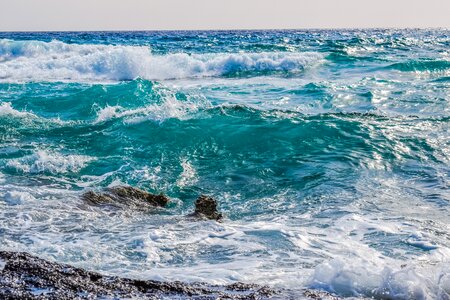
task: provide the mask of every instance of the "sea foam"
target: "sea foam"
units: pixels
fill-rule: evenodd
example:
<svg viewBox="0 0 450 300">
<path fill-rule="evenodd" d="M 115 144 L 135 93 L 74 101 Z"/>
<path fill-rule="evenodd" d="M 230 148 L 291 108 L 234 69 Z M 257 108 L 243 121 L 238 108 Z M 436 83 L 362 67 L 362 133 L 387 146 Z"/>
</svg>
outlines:
<svg viewBox="0 0 450 300">
<path fill-rule="evenodd" d="M 108 106 L 98 109 L 95 124 L 109 121 L 115 119 L 124 119 L 125 123 L 138 123 L 144 121 L 150 120 L 159 122 L 167 119 L 174 118 L 183 119 L 187 114 L 196 112 L 200 109 L 211 106 L 208 102 L 203 99 L 191 99 L 184 101 L 179 101 L 173 93 L 168 93 L 163 96 L 164 100 L 160 103 L 148 104 L 147 106 L 131 109 L 117 105 L 113 106 Z"/>
<path fill-rule="evenodd" d="M 27 201 L 31 201 L 35 200 L 34 196 L 33 196 L 29 193 L 25 191 L 7 191 L 2 197 L 5 202 L 10 205 L 19 205 Z"/>
<path fill-rule="evenodd" d="M 24 173 L 39 173 L 48 172 L 54 174 L 71 172 L 75 172 L 81 169 L 87 163 L 93 159 L 91 157 L 80 155 L 65 155 L 55 152 L 51 152 L 40 150 L 32 154 L 24 157 L 10 160 L 7 164 L 8 167 L 13 168 Z"/>
<path fill-rule="evenodd" d="M 151 80 L 157 80 L 213 76 L 232 75 L 236 73 L 247 72 L 267 73 L 274 72 L 299 72 L 321 60 L 322 55 L 311 52 L 273 52 L 251 53 L 218 53 L 198 54 L 176 53 L 164 55 L 153 55 L 148 47 L 138 46 L 92 45 L 68 44 L 58 41 L 47 42 L 37 41 L 15 41 L 4 39 L 0 42 L 0 81 L 7 82 L 48 81 L 110 81 L 131 80 L 139 77 Z"/>
<path fill-rule="evenodd" d="M 5 116 L 22 117 L 26 117 L 30 116 L 34 117 L 36 116 L 31 113 L 17 110 L 13 108 L 9 102 L 2 102 L 4 103 L 0 103 L 0 116 Z"/>
</svg>

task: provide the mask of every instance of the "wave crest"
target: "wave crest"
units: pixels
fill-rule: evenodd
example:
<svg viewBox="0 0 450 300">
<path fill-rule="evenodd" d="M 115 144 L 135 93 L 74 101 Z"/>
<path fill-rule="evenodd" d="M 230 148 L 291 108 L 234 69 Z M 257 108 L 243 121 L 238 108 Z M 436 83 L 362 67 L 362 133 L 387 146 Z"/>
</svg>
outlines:
<svg viewBox="0 0 450 300">
<path fill-rule="evenodd" d="M 446 71 L 450 69 L 450 61 L 444 60 L 429 60 L 425 61 L 410 61 L 391 64 L 388 68 L 404 72 L 441 72 Z"/>
<path fill-rule="evenodd" d="M 31 113 L 17 110 L 13 108 L 10 102 L 2 102 L 4 103 L 0 103 L 0 116 L 4 116 L 23 117 L 27 117 L 31 116 L 34 117 L 36 116 Z"/>
<path fill-rule="evenodd" d="M 39 81 L 107 81 L 130 80 L 140 77 L 146 79 L 155 80 L 215 76 L 233 76 L 241 73 L 257 75 L 278 72 L 301 72 L 307 67 L 319 62 L 322 58 L 321 54 L 308 52 L 300 53 L 286 52 L 194 54 L 179 53 L 163 55 L 152 55 L 149 47 L 135 46 L 92 45 L 68 44 L 58 41 L 47 42 L 35 41 L 15 41 L 2 39 L 0 45 L 0 80 L 4 82 Z"/>
<path fill-rule="evenodd" d="M 55 174 L 71 172 L 76 172 L 83 168 L 87 163 L 93 159 L 91 157 L 80 155 L 64 155 L 60 153 L 43 151 L 42 149 L 30 155 L 16 159 L 10 160 L 7 164 L 8 167 L 13 168 L 24 173 L 28 173 L 32 174 L 39 173 L 48 173 Z"/>
</svg>

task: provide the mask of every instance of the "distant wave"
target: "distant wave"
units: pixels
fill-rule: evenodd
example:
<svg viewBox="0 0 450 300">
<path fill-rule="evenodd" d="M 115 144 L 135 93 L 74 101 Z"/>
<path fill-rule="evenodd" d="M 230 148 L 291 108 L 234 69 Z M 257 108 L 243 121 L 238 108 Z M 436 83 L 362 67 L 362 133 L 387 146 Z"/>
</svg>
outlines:
<svg viewBox="0 0 450 300">
<path fill-rule="evenodd" d="M 130 80 L 139 77 L 152 80 L 215 76 L 236 76 L 242 73 L 246 75 L 258 75 L 277 72 L 292 73 L 300 72 L 307 67 L 319 62 L 322 58 L 322 54 L 311 52 L 298 53 L 290 52 L 236 53 L 196 54 L 177 53 L 164 55 L 153 55 L 148 47 L 133 46 L 91 45 L 69 44 L 58 41 L 47 42 L 37 41 L 16 41 L 4 39 L 0 41 L 0 81 L 6 82 L 41 81 L 107 81 Z"/>
<path fill-rule="evenodd" d="M 388 66 L 388 68 L 404 72 L 439 72 L 446 71 L 450 69 L 450 61 L 442 60 L 425 60 L 423 61 L 410 61 L 392 64 Z"/>
</svg>

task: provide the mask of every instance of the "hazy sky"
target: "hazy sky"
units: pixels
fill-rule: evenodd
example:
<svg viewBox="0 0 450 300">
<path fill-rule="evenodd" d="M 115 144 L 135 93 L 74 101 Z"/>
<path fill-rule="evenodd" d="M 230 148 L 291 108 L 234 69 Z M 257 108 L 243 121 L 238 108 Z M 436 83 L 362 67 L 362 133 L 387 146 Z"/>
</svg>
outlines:
<svg viewBox="0 0 450 300">
<path fill-rule="evenodd" d="M 61 30 L 148 30 L 171 29 L 251 29 L 284 28 L 321 28 L 376 27 L 441 27 L 450 28 L 450 0 L 120 0 L 0 0 L 0 31 Z"/>
</svg>

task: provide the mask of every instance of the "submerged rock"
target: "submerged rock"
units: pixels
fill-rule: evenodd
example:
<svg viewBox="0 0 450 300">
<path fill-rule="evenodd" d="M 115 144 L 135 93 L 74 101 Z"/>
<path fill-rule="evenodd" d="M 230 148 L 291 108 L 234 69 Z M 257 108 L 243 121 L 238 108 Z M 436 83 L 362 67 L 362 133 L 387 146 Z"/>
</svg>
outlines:
<svg viewBox="0 0 450 300">
<path fill-rule="evenodd" d="M 165 207 L 168 203 L 170 199 L 166 195 L 162 194 L 157 195 L 149 193 L 140 189 L 128 186 L 118 186 L 109 188 L 103 193 L 98 193 L 91 191 L 86 192 L 82 197 L 85 202 L 92 205 L 107 205 L 119 207 L 129 206 L 138 208 L 143 206 L 160 207 Z"/>
<path fill-rule="evenodd" d="M 163 298 L 190 299 L 266 299 L 276 295 L 275 291 L 263 286 L 239 283 L 223 286 L 215 286 L 202 283 L 189 284 L 180 282 L 165 282 L 146 280 L 136 280 L 103 275 L 67 265 L 47 261 L 25 253 L 0 251 L 0 259 L 3 263 L 3 267 L 0 271 L 0 299 L 58 299 L 62 300 L 71 299 L 121 299 L 125 298 L 142 299 L 159 299 Z"/>
<path fill-rule="evenodd" d="M 211 197 L 204 195 L 202 195 L 196 200 L 195 205 L 195 211 L 193 215 L 193 216 L 207 218 L 207 219 L 219 221 L 223 218 L 223 216 L 218 210 L 217 205 L 217 201 Z"/>
</svg>

